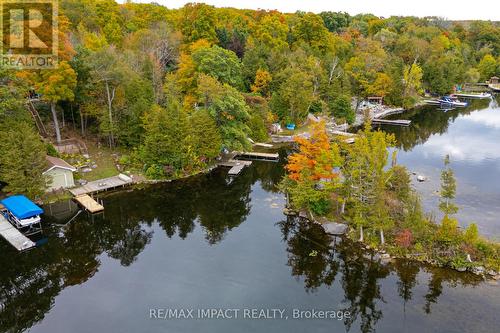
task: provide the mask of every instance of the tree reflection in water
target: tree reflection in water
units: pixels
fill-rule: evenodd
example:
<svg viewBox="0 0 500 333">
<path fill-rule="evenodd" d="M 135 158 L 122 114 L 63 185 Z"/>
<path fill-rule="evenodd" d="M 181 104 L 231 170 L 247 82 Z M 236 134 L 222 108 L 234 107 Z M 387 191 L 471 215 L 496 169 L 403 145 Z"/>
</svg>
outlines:
<svg viewBox="0 0 500 333">
<path fill-rule="evenodd" d="M 304 288 L 309 292 L 316 292 L 322 286 L 331 286 L 338 274 L 344 295 L 345 310 L 350 312 L 350 318 L 345 319 L 344 323 L 347 331 L 351 330 L 355 324 L 359 322 L 359 331 L 364 332 L 374 332 L 378 321 L 383 318 L 381 303 L 385 303 L 381 290 L 381 282 L 394 272 L 398 278 L 397 285 L 398 294 L 403 300 L 403 312 L 407 303 L 413 298 L 412 290 L 417 284 L 419 272 L 427 272 L 430 276 L 428 282 L 428 292 L 425 296 L 425 303 L 424 307 L 426 314 L 431 312 L 431 303 L 436 303 L 442 292 L 443 283 L 450 287 L 463 286 L 472 286 L 480 283 L 481 279 L 472 275 L 460 273 L 451 270 L 424 266 L 417 262 L 405 260 L 395 260 L 384 262 L 375 259 L 374 255 L 360 248 L 358 244 L 347 240 L 333 242 L 333 237 L 326 235 L 320 226 L 297 218 L 289 218 L 278 223 L 283 235 L 283 241 L 287 243 L 288 263 L 292 270 L 292 275 L 304 281 Z"/>
<path fill-rule="evenodd" d="M 19 254 L 4 242 L 0 242 L 0 332 L 15 332 L 24 331 L 43 319 L 52 307 L 57 296 L 64 288 L 84 283 L 96 273 L 101 265 L 100 257 L 104 254 L 119 261 L 122 266 L 132 266 L 139 255 L 153 239 L 153 226 L 157 223 L 169 238 L 176 236 L 185 240 L 197 225 L 201 227 L 208 244 L 214 244 L 223 241 L 225 235 L 245 221 L 251 210 L 252 185 L 259 181 L 262 188 L 269 192 L 277 192 L 276 185 L 283 175 L 283 160 L 279 163 L 257 163 L 234 179 L 227 178 L 225 170 L 216 170 L 210 174 L 167 184 L 156 185 L 108 195 L 103 198 L 106 209 L 104 216 L 91 219 L 82 213 L 76 220 L 63 229 L 49 223 L 44 226 L 50 242 L 33 251 Z M 425 298 L 425 311 L 430 313 L 432 304 L 437 302 L 443 290 L 443 286 L 468 285 L 480 283 L 467 275 L 441 269 L 426 268 L 414 263 L 403 261 L 386 264 L 373 260 L 354 244 L 344 241 L 332 248 L 332 239 L 317 225 L 290 219 L 278 223 L 288 254 L 288 264 L 297 280 L 303 279 L 305 290 L 309 293 L 318 292 L 322 286 L 333 287 L 336 278 L 342 291 L 346 308 L 353 316 L 344 322 L 348 330 L 358 325 L 363 332 L 372 332 L 383 315 L 380 307 L 383 300 L 380 283 L 393 271 L 399 279 L 397 286 L 400 296 L 406 303 L 412 299 L 412 290 L 421 278 L 419 272 L 428 273 L 428 292 Z"/>
<path fill-rule="evenodd" d="M 405 151 L 410 151 L 416 146 L 425 143 L 433 134 L 443 134 L 447 132 L 449 126 L 457 117 L 469 114 L 477 110 L 487 108 L 491 100 L 471 100 L 469 107 L 452 109 L 446 112 L 438 109 L 436 106 L 428 105 L 416 108 L 403 114 L 398 114 L 387 118 L 412 120 L 411 126 L 407 127 L 384 125 L 380 126 L 384 131 L 395 134 L 397 143 L 397 147 Z"/>
</svg>

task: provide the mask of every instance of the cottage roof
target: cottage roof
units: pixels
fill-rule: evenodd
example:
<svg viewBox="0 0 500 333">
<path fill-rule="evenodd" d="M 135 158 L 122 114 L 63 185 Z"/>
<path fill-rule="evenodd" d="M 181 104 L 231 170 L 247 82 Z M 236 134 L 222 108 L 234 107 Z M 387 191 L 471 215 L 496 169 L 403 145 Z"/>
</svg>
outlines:
<svg viewBox="0 0 500 333">
<path fill-rule="evenodd" d="M 76 171 L 76 168 L 68 163 L 62 159 L 56 157 L 50 156 L 46 156 L 46 159 L 48 163 L 48 166 L 44 173 L 46 173 L 51 170 L 58 168 L 71 171 L 73 172 Z"/>
</svg>

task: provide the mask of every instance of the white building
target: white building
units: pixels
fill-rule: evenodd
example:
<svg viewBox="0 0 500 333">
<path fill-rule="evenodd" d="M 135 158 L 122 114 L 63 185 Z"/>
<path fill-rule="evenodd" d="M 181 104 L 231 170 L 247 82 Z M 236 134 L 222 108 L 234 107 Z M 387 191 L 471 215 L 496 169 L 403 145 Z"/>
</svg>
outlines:
<svg viewBox="0 0 500 333">
<path fill-rule="evenodd" d="M 58 189 L 74 187 L 75 186 L 73 174 L 77 169 L 66 162 L 62 159 L 50 156 L 46 156 L 48 164 L 47 169 L 43 173 L 44 176 L 47 176 L 47 191 L 58 190 Z"/>
</svg>

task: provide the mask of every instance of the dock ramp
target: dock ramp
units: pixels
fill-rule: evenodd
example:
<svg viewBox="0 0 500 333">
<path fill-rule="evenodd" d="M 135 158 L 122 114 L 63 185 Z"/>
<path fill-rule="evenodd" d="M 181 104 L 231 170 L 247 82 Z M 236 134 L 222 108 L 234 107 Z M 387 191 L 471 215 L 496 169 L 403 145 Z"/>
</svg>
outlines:
<svg viewBox="0 0 500 333">
<path fill-rule="evenodd" d="M 23 234 L 10 223 L 7 220 L 1 213 L 0 215 L 0 235 L 13 246 L 19 251 L 24 251 L 32 248 L 36 246 L 36 244 Z"/>
<path fill-rule="evenodd" d="M 78 202 L 84 209 L 93 214 L 96 213 L 102 212 L 104 209 L 104 207 L 87 194 L 83 194 L 75 197 L 74 200 Z"/>
</svg>

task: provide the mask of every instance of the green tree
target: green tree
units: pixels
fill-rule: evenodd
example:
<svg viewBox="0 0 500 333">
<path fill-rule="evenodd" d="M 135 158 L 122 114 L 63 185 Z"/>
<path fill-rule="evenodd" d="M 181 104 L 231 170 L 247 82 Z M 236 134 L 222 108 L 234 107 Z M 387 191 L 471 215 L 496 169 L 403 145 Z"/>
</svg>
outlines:
<svg viewBox="0 0 500 333">
<path fill-rule="evenodd" d="M 222 140 L 220 133 L 214 120 L 210 115 L 208 111 L 204 109 L 200 109 L 195 111 L 194 111 L 190 117 L 190 134 L 194 141 L 195 150 L 196 154 L 202 161 L 207 162 L 218 156 L 221 152 Z"/>
<path fill-rule="evenodd" d="M 323 20 L 319 15 L 311 13 L 306 13 L 298 17 L 297 21 L 292 28 L 292 37 L 298 42 L 305 42 L 313 50 L 320 53 L 318 54 L 324 54 L 332 50 L 332 35 L 325 26 Z"/>
<path fill-rule="evenodd" d="M 302 122 L 306 117 L 310 107 L 315 98 L 314 94 L 312 78 L 311 74 L 298 68 L 290 68 L 283 71 L 278 75 L 282 78 L 282 82 L 278 89 L 273 95 L 271 101 L 271 108 L 284 122 Z"/>
<path fill-rule="evenodd" d="M 47 180 L 42 174 L 46 167 L 45 152 L 45 146 L 31 126 L 25 122 L 10 121 L 8 126 L 0 132 L 0 171 L 0 179 L 8 184 L 3 190 L 8 192 L 25 194 L 32 199 L 37 199 L 45 192 L 46 182 Z"/>
<path fill-rule="evenodd" d="M 29 115 L 25 110 L 24 102 L 25 102 L 24 96 L 27 89 L 25 82 L 17 78 L 16 77 L 14 71 L 3 68 L 0 63 L 0 129 L 7 128 L 7 119 L 26 119 Z"/>
<path fill-rule="evenodd" d="M 349 124 L 353 124 L 355 120 L 356 116 L 352 107 L 351 102 L 349 96 L 341 95 L 334 99 L 330 106 L 332 113 L 336 120 L 339 125 L 343 119 Z"/>
<path fill-rule="evenodd" d="M 435 236 L 437 240 L 447 247 L 453 247 L 457 245 L 460 241 L 460 233 L 457 220 L 446 215 L 443 218 Z"/>
<path fill-rule="evenodd" d="M 367 122 L 363 131 L 359 131 L 354 143 L 346 146 L 346 151 L 345 162 L 342 167 L 342 174 L 345 178 L 343 185 L 343 193 L 349 205 L 348 217 L 353 224 L 359 229 L 361 242 L 364 239 L 363 228 L 370 226 L 379 229 L 382 243 L 384 239 L 384 230 L 391 226 L 393 222 L 386 213 L 385 202 L 385 189 L 389 186 L 390 172 L 385 170 L 388 157 L 388 147 L 394 144 L 394 136 L 379 131 L 371 132 L 371 124 Z"/>
<path fill-rule="evenodd" d="M 494 57 L 490 54 L 486 54 L 481 60 L 478 65 L 478 70 L 481 76 L 480 77 L 481 80 L 487 80 L 491 77 L 495 75 L 497 71 L 497 63 Z"/>
<path fill-rule="evenodd" d="M 476 244 L 479 239 L 479 235 L 477 226 L 475 223 L 471 223 L 466 229 L 463 237 L 465 242 L 470 245 L 474 246 Z"/>
<path fill-rule="evenodd" d="M 127 69 L 119 57 L 116 48 L 111 46 L 93 53 L 89 57 L 91 72 L 91 76 L 95 85 L 101 89 L 100 95 L 103 96 L 104 104 L 107 111 L 103 121 L 101 122 L 101 126 L 108 135 L 108 140 L 110 148 L 115 146 L 115 137 L 116 123 L 114 119 L 114 115 L 113 104 L 115 100 L 117 89 L 127 76 Z"/>
<path fill-rule="evenodd" d="M 416 99 L 423 91 L 422 86 L 422 81 L 423 73 L 422 69 L 418 64 L 414 62 L 411 66 L 408 65 L 404 66 L 403 81 L 403 107 L 409 107 L 413 106 Z"/>
<path fill-rule="evenodd" d="M 212 76 L 222 83 L 226 83 L 236 88 L 242 88 L 243 83 L 241 65 L 240 61 L 236 54 L 232 51 L 224 49 L 216 45 L 209 48 L 200 48 L 193 53 L 192 57 L 196 65 L 196 71 Z"/>
<path fill-rule="evenodd" d="M 351 22 L 351 18 L 349 14 L 345 12 L 321 12 L 319 15 L 321 16 L 327 29 L 331 32 L 339 33 L 344 29 L 348 27 Z"/>
<path fill-rule="evenodd" d="M 181 9 L 179 19 L 180 29 L 186 43 L 194 42 L 200 39 L 205 39 L 211 42 L 217 42 L 217 37 L 215 28 L 216 26 L 217 18 L 214 7 L 201 3 L 188 3 Z"/>
<path fill-rule="evenodd" d="M 182 111 L 178 103 L 173 102 L 168 104 L 166 108 L 158 106 L 153 106 L 145 115 L 143 119 L 143 124 L 145 131 L 144 142 L 140 150 L 140 159 L 144 162 L 146 169 L 146 174 L 152 178 L 161 178 L 175 176 L 191 163 L 194 162 L 188 158 L 189 149 L 188 148 L 190 138 L 188 134 L 188 120 L 184 111 Z"/>
<path fill-rule="evenodd" d="M 445 168 L 441 171 L 441 189 L 440 194 L 441 198 L 439 206 L 440 210 L 446 215 L 452 215 L 458 212 L 458 207 L 454 204 L 453 200 L 456 194 L 456 182 L 453 171 L 450 167 L 450 158 L 447 154 L 444 160 L 444 164 Z"/>
</svg>

